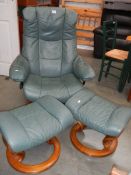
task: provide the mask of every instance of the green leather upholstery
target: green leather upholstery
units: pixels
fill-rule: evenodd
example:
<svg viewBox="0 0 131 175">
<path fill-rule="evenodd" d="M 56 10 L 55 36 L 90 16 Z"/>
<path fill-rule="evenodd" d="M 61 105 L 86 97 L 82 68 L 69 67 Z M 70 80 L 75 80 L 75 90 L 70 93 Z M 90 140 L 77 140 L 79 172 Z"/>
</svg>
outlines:
<svg viewBox="0 0 131 175">
<path fill-rule="evenodd" d="M 21 55 L 19 55 L 15 60 L 10 68 L 10 78 L 11 78 L 19 82 L 24 82 L 28 76 L 28 75 L 30 71 L 29 64 L 27 60 Z"/>
<path fill-rule="evenodd" d="M 25 82 L 24 87 L 24 91 L 26 96 L 29 100 L 33 101 L 38 98 L 42 96 L 44 96 L 49 94 L 56 97 L 59 100 L 64 103 L 67 101 L 69 97 L 76 93 L 76 92 L 82 88 L 82 85 L 78 79 L 77 80 L 73 74 L 67 74 L 60 77 L 52 78 L 43 77 L 36 75 L 30 74 L 27 81 Z"/>
<path fill-rule="evenodd" d="M 0 129 L 3 136 L 14 152 L 18 152 L 25 151 L 46 141 L 57 135 L 60 132 L 66 128 L 73 123 L 73 117 L 70 111 L 60 102 L 56 99 L 50 96 L 46 96 L 41 98 L 35 102 L 30 104 L 10 111 L 4 112 L 0 112 Z"/>
<path fill-rule="evenodd" d="M 73 65 L 74 74 L 76 75 L 76 77 L 82 80 L 86 80 L 90 79 L 94 77 L 94 71 L 91 67 L 91 66 L 86 64 L 80 56 L 79 56 L 74 60 Z"/>
<path fill-rule="evenodd" d="M 80 80 L 86 80 L 94 77 L 94 72 L 92 68 L 84 63 L 82 59 L 78 56 L 76 42 L 76 29 L 75 27 L 77 19 L 77 16 L 75 12 L 64 8 L 60 8 L 52 7 L 53 8 L 45 7 L 29 7 L 24 9 L 23 15 L 24 17 L 24 24 L 23 47 L 21 56 L 17 57 L 11 66 L 10 71 L 10 76 L 13 80 L 25 82 L 24 90 L 26 97 L 30 100 L 35 100 L 45 94 L 52 95 L 57 98 L 58 96 L 55 89 L 60 90 L 59 99 L 65 100 L 70 95 L 74 94 L 76 91 L 81 89 Z M 67 83 L 69 76 L 69 84 L 71 76 L 73 81 L 69 86 L 66 82 L 63 86 L 63 81 L 65 78 Z M 66 93 L 70 88 L 71 85 L 72 93 Z M 49 90 L 47 90 L 48 83 L 49 83 Z M 35 86 L 33 85 L 37 82 L 39 83 Z M 50 80 L 56 83 L 48 82 Z M 51 85 L 55 87 L 50 87 Z M 61 92 L 61 88 L 63 89 Z M 21 59 L 21 61 L 18 60 Z"/>
<path fill-rule="evenodd" d="M 76 120 L 80 121 L 84 124 L 93 129 L 106 135 L 113 136 L 119 136 L 121 132 L 122 132 L 130 118 L 131 118 L 131 108 L 123 107 L 117 105 L 103 98 L 98 96 L 89 90 L 84 88 L 78 92 L 66 102 L 66 106 L 70 109 Z"/>
</svg>

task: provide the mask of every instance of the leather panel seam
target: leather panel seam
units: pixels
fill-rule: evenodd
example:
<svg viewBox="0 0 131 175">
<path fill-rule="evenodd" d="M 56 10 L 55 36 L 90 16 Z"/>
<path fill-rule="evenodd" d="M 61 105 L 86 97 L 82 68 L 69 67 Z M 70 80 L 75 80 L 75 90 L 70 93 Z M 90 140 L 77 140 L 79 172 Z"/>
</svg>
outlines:
<svg viewBox="0 0 131 175">
<path fill-rule="evenodd" d="M 116 106 L 114 110 L 112 110 L 112 111 L 109 118 L 108 119 L 105 124 L 105 126 L 106 126 L 111 118 L 112 118 L 115 111 L 120 108 L 120 106 Z"/>
<path fill-rule="evenodd" d="M 61 80 L 64 86 L 68 93 L 69 97 L 71 96 L 68 88 L 62 76 L 61 79 Z"/>
<path fill-rule="evenodd" d="M 39 103 L 39 101 L 36 102 L 46 111 L 52 116 L 59 122 L 62 129 L 63 131 L 63 127 L 61 123 L 56 116 L 49 112 L 49 110 L 47 110 L 44 106 Z"/>
<path fill-rule="evenodd" d="M 95 93 L 89 100 L 84 103 L 77 109 L 77 114 L 79 110 L 83 107 L 95 97 L 96 97 Z"/>
<path fill-rule="evenodd" d="M 64 55 L 63 50 L 64 46 L 63 48 L 63 38 L 64 30 L 65 18 L 66 13 L 66 9 L 65 7 L 65 12 L 64 17 L 62 30 L 62 53 L 61 66 L 60 74 L 62 75 L 62 67 L 63 55 Z"/>
<path fill-rule="evenodd" d="M 35 6 L 36 18 L 37 25 L 38 37 L 38 53 L 39 67 L 39 76 L 41 74 L 40 67 L 40 62 L 39 55 L 40 57 L 39 51 L 40 53 L 40 48 L 39 35 L 39 29 L 40 31 L 39 26 L 39 20 L 36 7 Z"/>
<path fill-rule="evenodd" d="M 10 113 L 12 116 L 13 117 L 17 120 L 22 127 L 26 135 L 30 141 L 29 144 L 30 142 L 30 148 L 31 146 L 31 140 L 29 135 L 27 131 L 26 130 L 26 129 L 22 123 L 23 122 L 19 122 L 21 121 L 11 112 Z"/>
</svg>

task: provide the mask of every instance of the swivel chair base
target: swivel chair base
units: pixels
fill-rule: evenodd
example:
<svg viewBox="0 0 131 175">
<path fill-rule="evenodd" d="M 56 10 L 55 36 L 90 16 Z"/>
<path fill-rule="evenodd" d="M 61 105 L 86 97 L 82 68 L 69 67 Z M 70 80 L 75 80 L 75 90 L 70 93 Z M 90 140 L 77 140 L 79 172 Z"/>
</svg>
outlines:
<svg viewBox="0 0 131 175">
<path fill-rule="evenodd" d="M 106 135 L 104 139 L 103 140 L 103 144 L 104 148 L 101 150 L 99 150 L 87 147 L 81 143 L 80 142 L 77 137 L 77 132 L 81 132 L 86 126 L 81 123 L 82 122 L 78 122 L 72 127 L 71 131 L 70 136 L 72 143 L 75 147 L 77 149 L 81 152 L 89 156 L 96 157 L 103 157 L 111 154 L 116 150 L 118 143 L 117 137 L 107 136 Z"/>
<path fill-rule="evenodd" d="M 6 153 L 8 161 L 11 166 L 18 171 L 23 172 L 21 173 L 25 173 L 36 174 L 42 172 L 48 169 L 55 164 L 59 157 L 60 153 L 60 145 L 59 140 L 55 137 L 51 139 L 47 142 L 50 144 L 54 146 L 54 150 L 52 154 L 49 158 L 49 159 L 39 164 L 33 165 L 26 164 L 22 163 L 23 160 L 25 156 L 25 152 L 17 153 L 13 153 L 10 148 L 9 145 L 6 144 L 7 148 Z"/>
</svg>

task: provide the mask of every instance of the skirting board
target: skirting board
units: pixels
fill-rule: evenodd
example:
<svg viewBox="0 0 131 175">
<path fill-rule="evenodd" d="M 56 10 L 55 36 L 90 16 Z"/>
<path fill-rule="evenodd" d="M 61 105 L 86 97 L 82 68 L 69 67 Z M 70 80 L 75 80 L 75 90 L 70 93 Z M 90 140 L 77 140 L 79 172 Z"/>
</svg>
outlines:
<svg viewBox="0 0 131 175">
<path fill-rule="evenodd" d="M 90 50 L 94 50 L 94 47 L 82 45 L 77 45 L 78 50 L 79 49 Z"/>
</svg>

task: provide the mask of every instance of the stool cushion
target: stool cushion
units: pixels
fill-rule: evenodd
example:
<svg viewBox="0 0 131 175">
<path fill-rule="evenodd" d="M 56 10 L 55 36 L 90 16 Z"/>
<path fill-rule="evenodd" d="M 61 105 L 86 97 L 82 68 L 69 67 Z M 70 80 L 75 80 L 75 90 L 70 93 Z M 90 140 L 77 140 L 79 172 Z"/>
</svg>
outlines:
<svg viewBox="0 0 131 175">
<path fill-rule="evenodd" d="M 117 105 L 103 98 L 96 95 L 92 92 L 89 90 L 85 88 L 84 88 L 78 92 L 66 102 L 66 106 L 71 110 L 73 114 L 75 119 L 82 122 L 84 124 L 93 129 L 106 135 L 115 136 L 121 135 L 120 134 L 124 128 L 131 116 L 131 108 L 123 107 Z"/>
<path fill-rule="evenodd" d="M 3 136 L 14 152 L 21 152 L 38 145 L 50 139 L 59 133 L 73 122 L 73 117 L 70 111 L 60 102 L 56 99 L 50 96 L 44 96 L 35 102 L 22 107 L 5 112 L 0 112 L 0 129 L 2 133 Z"/>
</svg>

